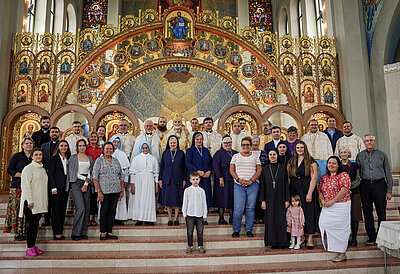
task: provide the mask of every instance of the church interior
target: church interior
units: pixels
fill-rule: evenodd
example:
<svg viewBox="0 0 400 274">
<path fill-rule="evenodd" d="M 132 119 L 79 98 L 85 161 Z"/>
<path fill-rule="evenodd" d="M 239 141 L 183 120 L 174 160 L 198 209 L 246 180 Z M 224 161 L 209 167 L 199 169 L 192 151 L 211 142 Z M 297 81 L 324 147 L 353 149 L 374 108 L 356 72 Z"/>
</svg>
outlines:
<svg viewBox="0 0 400 274">
<path fill-rule="evenodd" d="M 391 163 L 395 195 L 388 207 L 388 219 L 399 220 L 400 139 L 396 137 L 400 124 L 400 0 L 3 0 L 0 4 L 0 114 L 2 119 L 0 153 L 0 194 L 8 195 L 11 178 L 6 172 L 11 156 L 20 150 L 23 138 L 40 129 L 40 117 L 49 115 L 52 125 L 60 128 L 63 138 L 72 134 L 72 121 L 82 122 L 84 136 L 101 125 L 106 128 L 106 137 L 116 133 L 118 121 L 125 118 L 129 123 L 129 132 L 135 136 L 143 132 L 144 121 L 151 119 L 157 127 L 158 117 L 166 117 L 168 129 L 173 126 L 173 115 L 179 112 L 187 130 L 193 117 L 201 121 L 206 117 L 213 117 L 215 130 L 223 136 L 232 133 L 232 124 L 240 118 L 246 118 L 246 129 L 253 135 L 262 134 L 265 120 L 281 127 L 285 140 L 289 126 L 296 126 L 299 137 L 309 132 L 308 121 L 315 119 L 321 131 L 327 128 L 327 117 L 334 117 L 340 130 L 344 121 L 352 121 L 354 134 L 362 137 L 369 133 L 376 136 L 377 147 L 388 155 Z M 322 247 L 311 252 L 298 253 L 261 251 L 262 237 L 236 242 L 223 238 L 229 229 L 210 226 L 206 231 L 209 253 L 195 258 L 196 267 L 191 269 L 191 258 L 179 253 L 170 255 L 184 245 L 185 227 L 170 229 L 160 226 L 148 229 L 118 228 L 119 234 L 129 237 L 128 242 L 64 244 L 42 243 L 56 253 L 41 260 L 27 260 L 22 257 L 11 258 L 7 253 L 23 250 L 22 245 L 2 243 L 0 265 L 4 268 L 59 268 L 62 273 L 81 268 L 86 272 L 111 272 L 113 268 L 125 272 L 213 272 L 240 273 L 248 271 L 256 273 L 267 272 L 269 268 L 275 272 L 312 273 L 383 273 L 383 253 L 377 248 L 362 246 L 350 250 L 348 265 L 334 265 L 328 261 Z M 388 273 L 400 273 L 400 260 L 390 257 Z M 39 237 L 49 237 L 51 230 L 40 230 Z M 0 215 L 4 215 L 5 208 L 0 207 Z M 6 241 L 6 237 L 0 234 L 0 241 Z M 261 233 L 262 226 L 257 226 L 257 232 Z"/>
</svg>

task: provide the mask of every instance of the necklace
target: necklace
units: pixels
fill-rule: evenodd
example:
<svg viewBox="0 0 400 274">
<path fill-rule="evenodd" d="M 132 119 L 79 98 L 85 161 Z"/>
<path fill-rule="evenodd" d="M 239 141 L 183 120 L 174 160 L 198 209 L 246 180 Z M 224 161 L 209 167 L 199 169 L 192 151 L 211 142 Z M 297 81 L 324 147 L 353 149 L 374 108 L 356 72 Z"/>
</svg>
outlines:
<svg viewBox="0 0 400 274">
<path fill-rule="evenodd" d="M 201 156 L 202 158 L 202 146 L 199 151 L 199 148 L 195 146 L 197 150 Z"/>
<path fill-rule="evenodd" d="M 172 161 L 172 163 L 174 163 L 174 159 L 176 155 L 176 151 L 174 151 L 175 153 L 172 152 L 172 150 L 170 150 L 171 157 Z"/>
<path fill-rule="evenodd" d="M 279 170 L 279 166 L 278 164 L 277 169 L 274 176 L 272 170 L 271 165 L 271 163 L 269 166 L 271 176 L 273 180 L 273 188 L 275 189 L 276 182 L 276 178 Z"/>
<path fill-rule="evenodd" d="M 229 151 L 224 150 L 227 151 L 225 152 L 229 154 L 228 155 L 232 158 L 233 157 L 233 153 L 232 150 L 228 152 Z"/>
</svg>

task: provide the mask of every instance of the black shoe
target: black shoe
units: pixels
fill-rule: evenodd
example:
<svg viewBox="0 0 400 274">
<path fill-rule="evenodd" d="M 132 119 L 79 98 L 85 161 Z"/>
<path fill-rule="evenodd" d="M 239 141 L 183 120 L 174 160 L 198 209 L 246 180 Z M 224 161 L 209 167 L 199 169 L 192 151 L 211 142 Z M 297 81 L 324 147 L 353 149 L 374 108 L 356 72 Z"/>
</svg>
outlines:
<svg viewBox="0 0 400 274">
<path fill-rule="evenodd" d="M 50 226 L 51 224 L 52 223 L 48 220 L 44 220 L 44 221 L 41 226 Z"/>
<path fill-rule="evenodd" d="M 114 223 L 116 225 L 124 226 L 124 222 L 120 220 L 115 220 Z"/>
<path fill-rule="evenodd" d="M 153 226 L 156 224 L 153 222 L 144 222 L 145 225 Z"/>
<path fill-rule="evenodd" d="M 84 240 L 88 239 L 88 236 L 87 235 L 81 235 L 81 239 L 86 239 Z"/>
<path fill-rule="evenodd" d="M 238 238 L 240 235 L 240 233 L 238 232 L 233 232 L 232 235 L 233 238 Z"/>
<path fill-rule="evenodd" d="M 173 224 L 175 226 L 179 226 L 179 221 L 174 221 Z"/>
<path fill-rule="evenodd" d="M 358 243 L 357 242 L 356 238 L 352 238 L 354 239 L 351 239 L 350 244 L 350 246 L 357 246 Z"/>
<path fill-rule="evenodd" d="M 143 225 L 143 221 L 137 221 L 135 224 L 135 226 L 138 226 Z"/>
<path fill-rule="evenodd" d="M 374 245 L 375 243 L 375 241 L 371 239 L 368 239 L 366 243 L 364 244 L 369 245 Z"/>
<path fill-rule="evenodd" d="M 204 220 L 203 225 L 208 225 L 208 223 L 209 222 L 205 221 Z"/>
<path fill-rule="evenodd" d="M 311 246 L 307 245 L 306 248 L 310 250 L 314 248 L 314 246 Z"/>
<path fill-rule="evenodd" d="M 246 234 L 247 237 L 254 237 L 253 233 L 251 232 L 253 231 L 247 231 Z"/>
<path fill-rule="evenodd" d="M 233 219 L 231 218 L 229 218 L 229 224 L 233 224 Z"/>
<path fill-rule="evenodd" d="M 173 225 L 173 221 L 168 221 L 168 224 L 166 225 L 171 226 Z"/>
<path fill-rule="evenodd" d="M 81 237 L 79 236 L 73 236 L 72 234 L 71 238 L 72 240 L 77 241 L 81 240 Z"/>
<path fill-rule="evenodd" d="M 218 223 L 221 225 L 224 225 L 229 224 L 224 220 L 226 219 L 219 219 Z"/>
<path fill-rule="evenodd" d="M 54 236 L 54 240 L 64 240 L 65 238 L 65 236 L 58 237 Z"/>
<path fill-rule="evenodd" d="M 24 241 L 25 239 L 25 237 L 24 236 L 20 234 L 21 235 L 16 235 L 14 238 L 15 241 Z"/>
<path fill-rule="evenodd" d="M 119 237 L 115 235 L 111 235 L 107 233 L 106 234 L 106 238 L 108 239 L 117 240 L 118 238 Z"/>
<path fill-rule="evenodd" d="M 100 236 L 100 240 L 103 241 L 107 239 L 107 237 L 105 236 Z"/>
</svg>

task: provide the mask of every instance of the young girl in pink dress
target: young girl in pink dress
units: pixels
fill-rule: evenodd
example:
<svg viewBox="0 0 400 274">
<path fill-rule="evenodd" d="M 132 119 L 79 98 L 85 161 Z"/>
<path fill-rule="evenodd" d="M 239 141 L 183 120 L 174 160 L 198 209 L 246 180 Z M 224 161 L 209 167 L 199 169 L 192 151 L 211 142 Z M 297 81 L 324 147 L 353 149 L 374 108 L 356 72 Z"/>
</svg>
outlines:
<svg viewBox="0 0 400 274">
<path fill-rule="evenodd" d="M 305 219 L 303 211 L 301 205 L 301 201 L 299 195 L 295 195 L 291 197 L 291 205 L 288 209 L 286 214 L 287 226 L 287 230 L 291 235 L 291 243 L 289 247 L 290 248 L 295 250 L 300 249 L 301 239 L 301 238 L 304 234 L 304 229 Z M 297 239 L 297 244 L 296 241 L 296 237 Z"/>
</svg>

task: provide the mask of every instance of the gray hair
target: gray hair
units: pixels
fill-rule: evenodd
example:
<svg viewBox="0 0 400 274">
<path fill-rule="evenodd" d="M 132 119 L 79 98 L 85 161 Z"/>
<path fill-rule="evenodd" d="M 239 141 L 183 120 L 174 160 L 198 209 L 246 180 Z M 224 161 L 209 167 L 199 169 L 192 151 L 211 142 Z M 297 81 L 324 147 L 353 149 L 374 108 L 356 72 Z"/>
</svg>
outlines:
<svg viewBox="0 0 400 274">
<path fill-rule="evenodd" d="M 364 135 L 364 141 L 366 137 L 371 136 L 373 140 L 375 140 L 375 136 L 369 133 Z"/>
<path fill-rule="evenodd" d="M 343 150 L 347 151 L 349 155 L 348 158 L 351 158 L 352 156 L 350 149 L 348 147 L 342 146 L 344 147 L 340 147 L 339 152 L 339 153 Z"/>
</svg>

